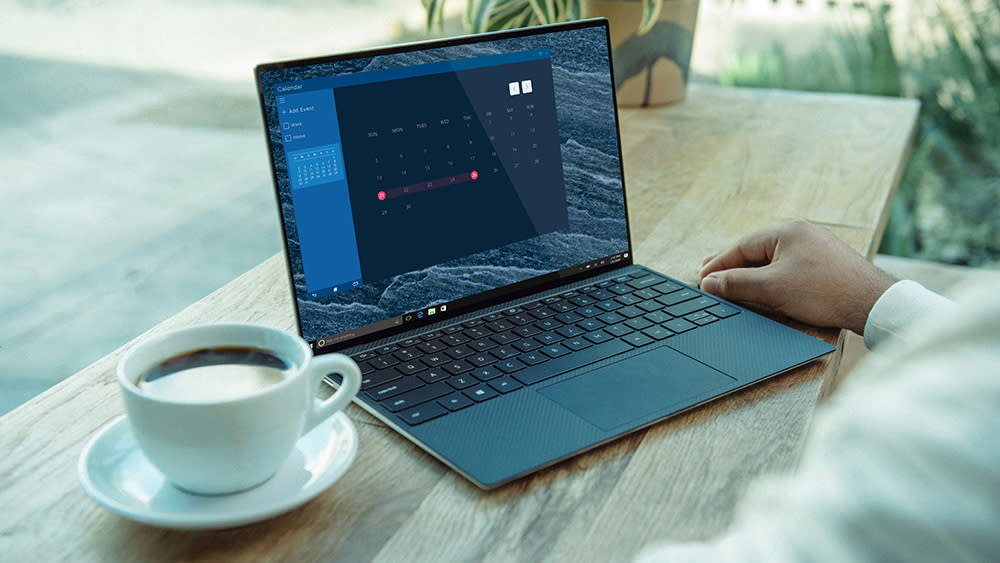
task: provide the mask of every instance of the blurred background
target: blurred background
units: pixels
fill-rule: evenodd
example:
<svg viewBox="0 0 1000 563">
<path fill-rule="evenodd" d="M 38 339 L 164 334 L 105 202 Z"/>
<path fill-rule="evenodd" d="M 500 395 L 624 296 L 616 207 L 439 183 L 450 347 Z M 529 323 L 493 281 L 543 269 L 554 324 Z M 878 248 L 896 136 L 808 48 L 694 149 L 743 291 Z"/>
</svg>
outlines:
<svg viewBox="0 0 1000 563">
<path fill-rule="evenodd" d="M 118 347 L 279 251 L 281 243 L 252 71 L 256 63 L 424 38 L 426 16 L 420 0 L 0 0 L 0 271 L 0 415 L 12 409 Z M 701 0 L 691 66 L 692 80 L 738 87 L 775 88 L 915 98 L 922 102 L 917 132 L 876 263 L 902 276 L 924 278 L 932 289 L 943 290 L 958 279 L 995 274 L 1000 258 L 1000 0 Z M 446 3 L 444 34 L 460 33 L 463 2 Z"/>
</svg>

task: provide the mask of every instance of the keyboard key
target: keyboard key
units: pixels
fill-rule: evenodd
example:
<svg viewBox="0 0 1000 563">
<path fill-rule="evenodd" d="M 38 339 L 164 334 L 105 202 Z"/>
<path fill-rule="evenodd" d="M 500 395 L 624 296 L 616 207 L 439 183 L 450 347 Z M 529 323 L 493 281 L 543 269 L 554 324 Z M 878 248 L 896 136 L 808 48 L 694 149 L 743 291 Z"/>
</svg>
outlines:
<svg viewBox="0 0 1000 563">
<path fill-rule="evenodd" d="M 577 309 L 577 313 L 585 317 L 594 317 L 599 315 L 603 313 L 603 310 L 595 306 L 588 306 Z"/>
<path fill-rule="evenodd" d="M 558 328 L 564 324 L 556 319 L 551 318 L 538 321 L 533 325 L 541 330 L 545 331 L 549 331 Z"/>
<path fill-rule="evenodd" d="M 570 353 L 571 351 L 567 348 L 561 345 L 556 344 L 543 347 L 539 351 L 543 353 L 551 358 L 557 358 L 565 355 Z"/>
<path fill-rule="evenodd" d="M 491 339 L 501 345 L 510 343 L 516 341 L 520 339 L 520 337 L 511 333 L 503 332 L 505 333 L 495 334 L 490 337 Z"/>
<path fill-rule="evenodd" d="M 677 291 L 659 297 L 655 300 L 666 306 L 671 306 L 700 296 L 700 294 L 690 289 L 684 289 L 679 291 Z"/>
<path fill-rule="evenodd" d="M 389 345 L 378 348 L 376 350 L 380 355 L 384 355 L 389 354 L 399 349 L 398 345 Z"/>
<path fill-rule="evenodd" d="M 674 318 L 668 314 L 661 311 L 656 311 L 644 315 L 644 318 L 654 323 L 662 323 Z"/>
<path fill-rule="evenodd" d="M 547 307 L 543 307 L 535 310 L 529 311 L 533 316 L 540 320 L 549 318 L 556 315 L 557 313 L 551 309 Z"/>
<path fill-rule="evenodd" d="M 684 319 L 678 318 L 679 319 L 674 319 L 663 324 L 663 326 L 677 333 L 681 333 L 696 328 L 696 325 Z"/>
<path fill-rule="evenodd" d="M 463 335 L 459 334 L 450 334 L 441 338 L 439 341 L 448 346 L 454 347 L 468 342 L 471 340 L 469 338 Z"/>
<path fill-rule="evenodd" d="M 708 312 L 718 317 L 722 318 L 726 318 L 734 315 L 739 313 L 739 310 L 731 306 L 721 303 L 709 309 L 708 308 Z"/>
<path fill-rule="evenodd" d="M 470 355 L 474 354 L 474 351 L 467 346 L 461 345 L 446 350 L 445 353 L 453 359 L 460 359 Z"/>
<path fill-rule="evenodd" d="M 636 317 L 625 322 L 625 326 L 626 325 L 636 330 L 641 330 L 646 328 L 652 325 L 653 323 L 646 319 L 642 317 Z"/>
<path fill-rule="evenodd" d="M 429 403 L 402 412 L 398 416 L 405 422 L 410 425 L 415 426 L 442 416 L 449 411 L 437 403 Z"/>
<path fill-rule="evenodd" d="M 590 297 L 598 301 L 605 301 L 613 299 L 616 295 L 604 289 L 599 289 L 588 294 Z"/>
<path fill-rule="evenodd" d="M 641 289 L 659 284 L 663 281 L 660 277 L 653 275 L 647 275 L 638 279 L 634 279 L 626 284 L 636 289 Z"/>
<path fill-rule="evenodd" d="M 403 362 L 407 362 L 416 358 L 423 355 L 423 352 L 414 347 L 410 348 L 406 348 L 395 352 L 394 351 L 393 356 Z"/>
<path fill-rule="evenodd" d="M 434 367 L 438 366 L 451 360 L 451 358 L 443 354 L 438 353 L 434 353 L 421 358 L 421 361 L 429 366 Z"/>
<path fill-rule="evenodd" d="M 381 356 L 376 358 L 369 361 L 371 366 L 378 370 L 388 368 L 400 363 L 400 361 L 392 356 Z"/>
<path fill-rule="evenodd" d="M 619 314 L 629 318 L 636 317 L 644 314 L 646 312 L 641 309 L 635 306 L 627 306 L 615 311 Z"/>
<path fill-rule="evenodd" d="M 507 393 L 523 387 L 523 385 L 510 377 L 506 376 L 504 377 L 490 382 L 489 386 L 501 393 Z"/>
<path fill-rule="evenodd" d="M 599 282 L 594 285 L 599 288 L 606 288 L 616 283 L 612 280 L 607 280 Z"/>
<path fill-rule="evenodd" d="M 536 351 L 534 352 L 529 352 L 521 355 L 516 359 L 527 365 L 536 365 L 544 362 L 550 359 L 544 354 L 540 351 Z"/>
<path fill-rule="evenodd" d="M 360 364 L 365 361 L 376 357 L 377 353 L 374 351 L 363 352 L 352 356 L 356 363 Z"/>
<path fill-rule="evenodd" d="M 570 338 L 583 335 L 586 331 L 583 330 L 578 327 L 572 325 L 568 325 L 560 328 L 556 330 L 557 333 L 566 338 Z"/>
<path fill-rule="evenodd" d="M 438 400 L 437 402 L 449 410 L 453 412 L 460 410 L 472 405 L 474 402 L 462 393 L 455 392 Z"/>
<path fill-rule="evenodd" d="M 623 340 L 634 346 L 639 347 L 647 345 L 655 341 L 644 334 L 636 332 L 636 333 L 631 334 L 624 337 Z"/>
<path fill-rule="evenodd" d="M 397 396 L 382 402 L 383 406 L 394 413 L 404 409 L 416 406 L 435 399 L 451 394 L 453 390 L 450 386 L 443 382 L 439 382 L 434 384 L 425 386 Z"/>
<path fill-rule="evenodd" d="M 438 381 L 442 381 L 450 377 L 452 375 L 442 369 L 432 368 L 418 373 L 417 377 L 427 383 L 433 383 Z"/>
<path fill-rule="evenodd" d="M 446 347 L 442 344 L 437 342 L 425 342 L 417 346 L 417 348 L 426 353 L 431 354 L 442 350 Z"/>
<path fill-rule="evenodd" d="M 684 287 L 676 283 L 669 281 L 667 281 L 653 287 L 651 288 L 663 294 L 671 293 L 678 290 Z"/>
<path fill-rule="evenodd" d="M 479 383 L 479 380 L 469 375 L 461 375 L 452 377 L 446 381 L 447 384 L 458 390 L 467 389 L 465 388 L 471 387 Z"/>
<path fill-rule="evenodd" d="M 650 300 L 657 297 L 661 294 L 651 289 L 642 289 L 644 290 L 634 291 L 633 295 L 643 300 Z"/>
<path fill-rule="evenodd" d="M 602 310 L 609 312 L 614 311 L 622 307 L 622 304 L 615 300 L 608 300 L 597 303 L 596 306 Z"/>
<path fill-rule="evenodd" d="M 478 352 L 484 352 L 496 347 L 498 345 L 491 339 L 482 339 L 473 342 L 469 344 L 469 347 Z"/>
<path fill-rule="evenodd" d="M 557 315 L 556 319 L 565 324 L 571 324 L 575 323 L 584 318 L 584 317 L 574 312 Z"/>
<path fill-rule="evenodd" d="M 514 328 L 515 326 L 514 324 L 506 320 L 498 320 L 489 323 L 486 325 L 489 329 L 499 333 Z"/>
<path fill-rule="evenodd" d="M 675 334 L 670 330 L 663 327 L 655 325 L 642 331 L 645 335 L 650 337 L 656 340 L 661 340 L 669 337 Z"/>
<path fill-rule="evenodd" d="M 543 303 L 540 301 L 535 301 L 522 305 L 523 309 L 534 312 L 534 309 L 538 308 L 543 307 Z"/>
<path fill-rule="evenodd" d="M 521 351 L 511 346 L 504 346 L 491 351 L 491 354 L 502 360 L 514 357 L 520 354 Z"/>
<path fill-rule="evenodd" d="M 362 377 L 362 384 L 361 389 L 366 390 L 403 377 L 397 370 L 390 368 L 382 370 L 377 371 Z"/>
<path fill-rule="evenodd" d="M 480 367 L 492 364 L 496 361 L 495 357 L 488 353 L 480 353 L 466 358 L 466 362 L 467 361 L 477 367 Z"/>
<path fill-rule="evenodd" d="M 604 330 L 613 335 L 620 337 L 633 332 L 633 329 L 629 327 L 624 324 L 615 324 L 610 326 L 605 327 Z"/>
<path fill-rule="evenodd" d="M 425 385 L 423 381 L 415 377 L 406 377 L 383 385 L 372 389 L 366 392 L 374 399 L 380 401 L 390 398 Z"/>
<path fill-rule="evenodd" d="M 518 314 L 507 316 L 507 320 L 513 323 L 518 326 L 521 326 L 529 324 L 535 321 L 536 319 L 530 315 L 526 313 L 522 313 Z"/>
<path fill-rule="evenodd" d="M 463 393 L 470 398 L 477 402 L 482 402 L 495 397 L 499 395 L 497 392 L 486 384 L 480 384 L 476 386 L 465 390 Z"/>
<path fill-rule="evenodd" d="M 597 300 L 588 296 L 584 295 L 579 295 L 568 300 L 572 303 L 578 306 L 584 306 L 591 305 L 597 302 Z"/>
<path fill-rule="evenodd" d="M 521 326 L 513 330 L 512 332 L 523 338 L 527 338 L 535 335 L 540 333 L 542 331 L 536 327 L 532 325 L 527 325 L 525 326 Z"/>
<path fill-rule="evenodd" d="M 493 313 L 484 317 L 484 318 L 487 323 L 489 322 L 493 322 L 498 320 L 503 319 L 504 316 L 503 313 L 497 312 L 499 313 Z"/>
<path fill-rule="evenodd" d="M 549 306 L 558 313 L 563 313 L 573 311 L 576 307 L 575 305 L 564 301 L 560 301 Z"/>
<path fill-rule="evenodd" d="M 512 316 L 524 313 L 524 309 L 520 307 L 511 307 L 503 311 L 506 316 Z"/>
<path fill-rule="evenodd" d="M 467 362 L 463 360 L 455 360 L 455 361 L 441 365 L 445 370 L 455 375 L 471 370 L 473 366 Z"/>
<path fill-rule="evenodd" d="M 493 332 L 487 328 L 483 326 L 477 326 L 464 331 L 463 334 L 473 340 L 478 340 L 489 336 Z"/>
<path fill-rule="evenodd" d="M 594 345 L 575 353 L 556 358 L 538 366 L 533 366 L 515 373 L 510 376 L 527 386 L 592 363 L 621 353 L 632 349 L 632 347 L 618 339 L 613 339 L 598 345 Z"/>
<path fill-rule="evenodd" d="M 463 326 L 470 328 L 481 326 L 486 322 L 482 319 L 473 319 L 463 323 Z"/>
<path fill-rule="evenodd" d="M 427 368 L 427 366 L 419 360 L 415 360 L 411 362 L 404 362 L 396 366 L 396 369 L 405 375 L 412 375 Z"/>
<path fill-rule="evenodd" d="M 481 381 L 487 381 L 494 379 L 503 375 L 503 373 L 494 367 L 482 367 L 474 369 L 470 373 L 472 376 Z"/>
<path fill-rule="evenodd" d="M 436 340 L 444 335 L 438 331 L 434 331 L 426 334 L 421 335 L 421 339 L 425 341 Z"/>
<path fill-rule="evenodd" d="M 633 289 L 622 283 L 618 283 L 608 287 L 608 291 L 620 296 L 630 293 Z"/>
<path fill-rule="evenodd" d="M 463 330 L 463 327 L 460 325 L 455 325 L 442 329 L 442 332 L 447 335 L 459 332 Z"/>
<path fill-rule="evenodd" d="M 627 306 L 629 305 L 633 305 L 642 301 L 641 299 L 630 294 L 625 295 L 621 295 L 614 300 Z"/>
<path fill-rule="evenodd" d="M 700 317 L 692 322 L 703 326 L 719 320 L 718 318 L 712 315 L 706 315 L 708 316 Z"/>
<path fill-rule="evenodd" d="M 675 316 L 683 316 L 693 312 L 713 306 L 718 303 L 716 300 L 703 296 L 696 299 L 691 300 L 669 307 L 665 309 L 666 312 Z"/>
<path fill-rule="evenodd" d="M 547 332 L 535 336 L 535 340 L 539 342 L 544 345 L 549 345 L 553 344 L 562 340 L 564 338 L 562 336 L 554 332 Z"/>
<path fill-rule="evenodd" d="M 520 370 L 527 366 L 519 360 L 515 358 L 509 358 L 511 359 L 502 360 L 496 364 L 497 368 L 506 373 L 512 373 Z"/>
<path fill-rule="evenodd" d="M 589 340 L 595 344 L 599 344 L 607 341 L 613 338 L 610 334 L 602 330 L 599 330 L 588 333 L 583 337 Z"/>
<path fill-rule="evenodd" d="M 562 344 L 568 348 L 575 351 L 587 348 L 593 345 L 591 342 L 581 337 L 575 337 L 577 338 L 572 338 L 565 341 Z"/>
<path fill-rule="evenodd" d="M 647 312 L 652 312 L 660 310 L 664 307 L 661 304 L 654 300 L 650 300 L 648 301 L 643 301 L 635 306 Z"/>
<path fill-rule="evenodd" d="M 525 339 L 514 343 L 513 346 L 523 352 L 531 351 L 541 347 L 543 345 L 537 341 L 533 339 Z"/>
<path fill-rule="evenodd" d="M 357 363 L 362 375 L 366 375 L 375 371 L 375 368 L 370 365 L 367 361 Z"/>
</svg>

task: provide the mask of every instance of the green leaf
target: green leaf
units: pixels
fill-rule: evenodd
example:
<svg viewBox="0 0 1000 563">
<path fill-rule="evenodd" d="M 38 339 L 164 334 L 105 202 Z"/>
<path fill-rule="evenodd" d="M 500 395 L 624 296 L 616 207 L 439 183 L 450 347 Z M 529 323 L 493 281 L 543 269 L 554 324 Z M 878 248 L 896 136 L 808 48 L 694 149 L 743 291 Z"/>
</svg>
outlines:
<svg viewBox="0 0 1000 563">
<path fill-rule="evenodd" d="M 643 35 L 651 29 L 659 17 L 662 7 L 662 0 L 643 0 L 643 12 L 640 25 L 636 33 L 638 35 Z"/>
</svg>

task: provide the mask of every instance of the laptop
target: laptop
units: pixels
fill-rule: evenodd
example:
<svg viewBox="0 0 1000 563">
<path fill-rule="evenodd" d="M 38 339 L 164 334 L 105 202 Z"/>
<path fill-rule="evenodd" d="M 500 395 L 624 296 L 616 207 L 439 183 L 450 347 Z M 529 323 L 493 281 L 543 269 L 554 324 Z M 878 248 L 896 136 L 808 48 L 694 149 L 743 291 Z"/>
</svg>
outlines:
<svg viewBox="0 0 1000 563">
<path fill-rule="evenodd" d="M 493 488 L 834 351 L 832 346 L 634 262 L 629 227 L 607 21 L 598 19 L 416 43 L 338 55 L 258 65 L 256 75 L 300 333 L 318 354 L 338 352 L 353 357 L 364 373 L 357 404 L 479 487 Z"/>
</svg>

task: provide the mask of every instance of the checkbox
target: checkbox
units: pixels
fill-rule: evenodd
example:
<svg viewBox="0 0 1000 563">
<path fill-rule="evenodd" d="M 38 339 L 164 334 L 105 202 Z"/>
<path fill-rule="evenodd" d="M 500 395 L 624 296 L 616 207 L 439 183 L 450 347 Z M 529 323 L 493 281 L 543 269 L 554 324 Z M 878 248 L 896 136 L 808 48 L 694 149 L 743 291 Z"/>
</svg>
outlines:
<svg viewBox="0 0 1000 563">
<path fill-rule="evenodd" d="M 284 137 L 284 141 L 287 142 L 291 142 L 292 138 L 292 136 L 290 135 L 285 135 Z"/>
<path fill-rule="evenodd" d="M 523 80 L 520 84 L 522 93 L 527 94 L 532 92 L 532 84 L 531 80 Z"/>
<path fill-rule="evenodd" d="M 289 128 L 289 124 L 290 123 L 286 122 L 282 124 L 283 129 L 288 130 Z"/>
<path fill-rule="evenodd" d="M 520 94 L 520 87 L 518 82 L 511 82 L 508 84 L 509 90 L 509 96 L 515 96 Z"/>
</svg>

